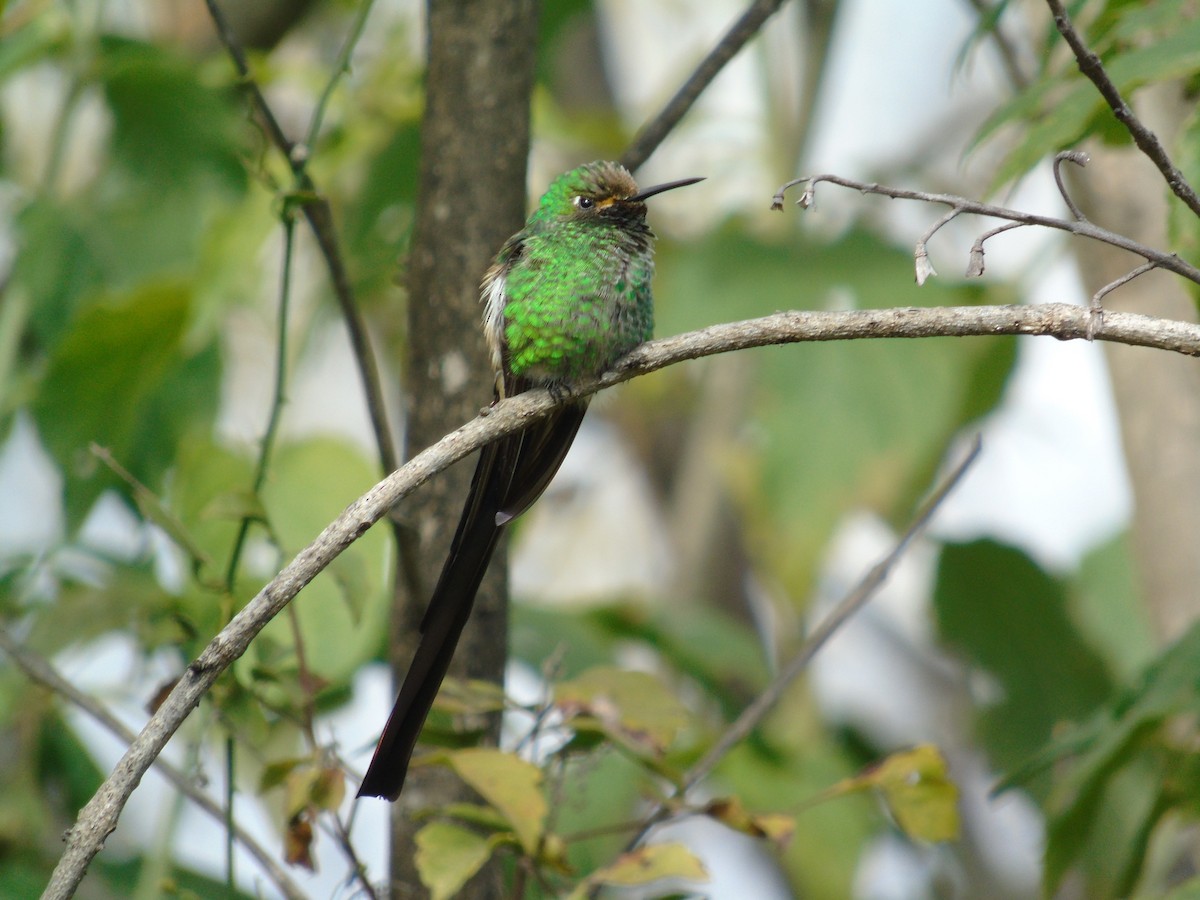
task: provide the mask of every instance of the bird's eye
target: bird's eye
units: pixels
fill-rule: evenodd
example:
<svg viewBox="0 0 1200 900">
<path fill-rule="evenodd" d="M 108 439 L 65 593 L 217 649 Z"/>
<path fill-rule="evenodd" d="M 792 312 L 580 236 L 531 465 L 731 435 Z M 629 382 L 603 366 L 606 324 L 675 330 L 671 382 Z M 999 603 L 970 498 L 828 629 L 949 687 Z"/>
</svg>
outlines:
<svg viewBox="0 0 1200 900">
<path fill-rule="evenodd" d="M 593 198 L 585 196 L 578 196 L 576 199 L 576 205 L 581 209 L 590 209 L 596 204 Z"/>
</svg>

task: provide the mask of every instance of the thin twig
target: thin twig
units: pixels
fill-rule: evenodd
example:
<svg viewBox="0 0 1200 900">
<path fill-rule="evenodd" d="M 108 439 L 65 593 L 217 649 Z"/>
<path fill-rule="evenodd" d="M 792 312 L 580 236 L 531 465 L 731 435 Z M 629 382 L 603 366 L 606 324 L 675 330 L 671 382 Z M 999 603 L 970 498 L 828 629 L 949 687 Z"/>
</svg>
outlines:
<svg viewBox="0 0 1200 900">
<path fill-rule="evenodd" d="M 1086 339 L 1092 341 L 1105 313 L 1102 303 L 1103 298 L 1114 290 L 1157 267 L 1154 262 L 1146 262 L 1120 277 L 1110 282 L 1098 290 L 1089 300 L 1089 309 L 1092 315 Z"/>
<path fill-rule="evenodd" d="M 367 896 L 371 900 L 378 900 L 378 894 L 366 874 L 366 867 L 358 855 L 351 836 L 348 824 L 341 819 L 340 815 L 335 814 L 332 818 L 334 822 L 334 835 L 343 852 L 351 864 L 353 872 L 353 878 L 358 884 L 363 896 Z"/>
<path fill-rule="evenodd" d="M 1080 70 L 1096 87 L 1117 118 L 1125 127 L 1138 147 L 1157 167 L 1173 193 L 1187 205 L 1196 215 L 1200 217 L 1200 199 L 1179 169 L 1175 166 L 1157 136 L 1137 118 L 1109 77 L 1098 55 L 1089 50 L 1070 20 L 1061 0 L 1046 0 L 1056 27 L 1073 52 Z"/>
<path fill-rule="evenodd" d="M 951 206 L 962 212 L 1059 230 L 1098 241 L 1127 250 L 1162 268 L 1200 285 L 1200 269 L 1187 263 L 1176 255 L 1151 248 L 1126 236 L 1101 227 L 1087 220 L 1077 221 L 1035 214 L 985 203 L 954 195 L 894 188 L 874 183 L 867 183 L 830 174 L 823 174 L 795 179 L 784 184 L 773 197 L 771 209 L 782 210 L 785 192 L 795 185 L 807 183 L 798 205 L 811 205 L 815 185 L 824 181 L 863 192 L 898 199 L 908 199 Z"/>
<path fill-rule="evenodd" d="M 643 126 L 621 158 L 621 163 L 628 169 L 636 169 L 647 159 L 679 122 L 701 94 L 725 66 L 760 29 L 765 23 L 783 4 L 784 0 L 755 0 L 703 60 L 658 115 Z"/>
<path fill-rule="evenodd" d="M 216 0 L 204 0 L 213 21 L 218 38 L 232 59 L 241 81 L 242 89 L 249 94 L 252 102 L 272 143 L 282 150 L 290 162 L 292 143 L 286 136 L 257 83 L 251 75 L 248 60 L 239 40 L 237 39 Z"/>
<path fill-rule="evenodd" d="M 629 844 L 629 849 L 641 841 L 654 826 L 670 815 L 673 801 L 679 799 L 710 774 L 731 749 L 741 743 L 763 720 L 795 679 L 804 672 L 815 655 L 846 621 L 866 604 L 885 582 L 893 568 L 915 539 L 924 532 L 933 516 L 951 492 L 955 489 L 978 456 L 981 448 L 981 438 L 977 435 L 973 440 L 969 451 L 928 499 L 890 552 L 867 572 L 855 587 L 814 629 L 797 652 L 778 673 L 769 686 L 748 705 L 703 757 L 687 771 L 674 795 L 657 803 Z"/>
<path fill-rule="evenodd" d="M 80 690 L 58 673 L 50 663 L 15 639 L 7 629 L 0 628 L 0 648 L 31 681 L 41 685 L 81 710 L 126 744 L 133 743 L 136 735 L 94 698 Z M 286 897 L 301 900 L 306 896 L 275 860 L 272 854 L 239 826 L 233 828 L 237 840 L 258 863 L 266 874 Z M 154 763 L 158 771 L 184 795 L 217 821 L 224 823 L 224 811 L 220 805 L 197 788 L 193 779 L 160 756 Z"/>
<path fill-rule="evenodd" d="M 1008 222 L 986 232 L 975 240 L 970 252 L 968 266 L 965 273 L 965 277 L 981 277 L 985 271 L 984 254 L 984 243 L 991 238 L 1009 230 L 1025 226 L 1026 223 L 1016 222 Z"/>
<path fill-rule="evenodd" d="M 245 53 L 224 16 L 216 0 L 205 0 L 218 37 L 232 60 L 241 82 L 260 118 L 271 142 L 281 151 L 295 178 L 294 195 L 305 198 L 302 209 L 324 258 L 358 366 L 366 403 L 383 471 L 393 471 L 398 465 L 399 459 L 388 423 L 379 370 L 337 241 L 332 212 L 327 199 L 316 187 L 306 168 L 311 147 L 297 153 L 297 144 L 286 136 L 251 73 Z"/>
<path fill-rule="evenodd" d="M 1096 311 L 1102 308 L 1102 300 L 1107 294 L 1140 276 L 1158 267 L 1156 263 L 1146 262 L 1102 287 L 1090 298 L 1089 306 Z"/>
<path fill-rule="evenodd" d="M 957 207 L 952 209 L 944 215 L 931 226 L 927 230 L 917 242 L 914 254 L 915 263 L 916 281 L 919 286 L 923 286 L 928 277 L 933 276 L 937 274 L 928 257 L 927 242 L 943 227 L 963 212 L 961 208 Z"/>
<path fill-rule="evenodd" d="M 276 336 L 276 361 L 271 404 L 267 423 L 261 441 L 252 484 L 252 494 L 257 501 L 265 482 L 286 396 L 288 357 L 288 334 L 295 224 L 292 212 L 285 207 L 282 216 L 284 240 L 283 245 Z M 234 591 L 240 560 L 251 526 L 257 516 L 247 513 L 241 519 L 230 555 L 225 579 L 226 589 L 231 595 Z"/>
<path fill-rule="evenodd" d="M 348 70 L 353 52 L 362 34 L 374 0 L 361 0 L 357 13 L 329 78 L 313 111 L 305 143 L 305 157 L 317 143 L 327 106 L 338 83 Z"/>
<path fill-rule="evenodd" d="M 1052 167 L 1054 178 L 1059 192 L 1069 210 L 1077 221 L 1086 221 L 1087 218 L 1075 202 L 1066 187 L 1061 170 L 1061 166 L 1064 161 L 1069 161 L 1084 168 L 1090 160 L 1085 152 L 1072 150 L 1058 152 L 1053 159 Z"/>
<path fill-rule="evenodd" d="M 485 444 L 524 429 L 564 401 L 539 388 L 505 400 L 425 449 L 350 505 L 248 602 L 187 669 L 81 813 L 67 836 L 67 846 L 44 893 L 43 900 L 66 900 L 70 898 L 146 770 L 221 673 L 245 652 L 251 640 L 308 583 L 403 498 L 438 473 Z M 616 370 L 572 386 L 574 399 L 682 361 L 752 347 L 799 342 L 871 338 L 1019 334 L 1043 334 L 1066 340 L 1086 337 L 1090 311 L 1067 303 L 1035 306 L 947 307 L 846 311 L 791 311 L 747 321 L 724 324 L 644 344 L 618 362 Z M 1200 325 L 1122 312 L 1108 313 L 1095 335 L 1098 339 L 1200 356 Z"/>
</svg>

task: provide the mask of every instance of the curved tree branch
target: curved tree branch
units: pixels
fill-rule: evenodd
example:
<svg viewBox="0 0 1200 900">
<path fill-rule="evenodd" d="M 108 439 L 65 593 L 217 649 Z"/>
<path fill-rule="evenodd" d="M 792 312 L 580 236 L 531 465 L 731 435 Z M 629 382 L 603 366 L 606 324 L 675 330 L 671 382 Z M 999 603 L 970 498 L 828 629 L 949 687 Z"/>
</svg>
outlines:
<svg viewBox="0 0 1200 900">
<path fill-rule="evenodd" d="M 772 199 L 772 210 L 782 210 L 786 191 L 795 185 L 806 184 L 805 189 L 797 203 L 805 209 L 813 204 L 815 187 L 818 183 L 827 182 L 867 193 L 898 199 L 909 199 L 950 206 L 954 214 L 964 213 L 1007 220 L 1019 224 L 1040 226 L 1096 240 L 1131 252 L 1159 267 L 1200 285 L 1200 269 L 1186 262 L 1175 254 L 1151 248 L 1127 236 L 1101 227 L 1086 219 L 1066 219 L 1030 213 L 973 200 L 955 195 L 903 189 L 859 181 L 832 174 L 821 174 L 794 179 L 782 185 Z M 954 216 L 947 215 L 925 234 L 923 241 L 928 240 L 934 232 Z M 1082 161 L 1072 157 L 1072 161 L 1082 165 Z"/>
<path fill-rule="evenodd" d="M 506 399 L 441 439 L 358 498 L 284 568 L 220 632 L 189 667 L 79 816 L 67 837 L 67 847 L 43 895 L 44 900 L 64 900 L 72 896 L 138 783 L 171 737 L 223 671 L 242 655 L 258 632 L 319 573 L 402 499 L 423 483 L 482 445 L 528 426 L 561 402 L 542 389 Z M 619 362 L 617 370 L 576 386 L 575 396 L 582 396 L 689 359 L 773 344 L 854 339 L 1013 334 L 1045 335 L 1064 340 L 1088 338 L 1091 310 L 1065 303 L 1034 306 L 907 308 L 853 311 L 788 311 L 757 319 L 720 325 L 644 344 Z M 1200 356 L 1200 325 L 1109 311 L 1093 333 L 1097 339 Z"/>
</svg>

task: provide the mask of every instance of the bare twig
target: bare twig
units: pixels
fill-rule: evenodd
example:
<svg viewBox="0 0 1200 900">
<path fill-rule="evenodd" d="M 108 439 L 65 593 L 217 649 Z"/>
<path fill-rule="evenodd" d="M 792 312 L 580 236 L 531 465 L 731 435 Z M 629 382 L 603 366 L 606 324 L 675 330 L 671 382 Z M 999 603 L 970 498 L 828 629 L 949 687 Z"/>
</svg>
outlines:
<svg viewBox="0 0 1200 900">
<path fill-rule="evenodd" d="M 304 213 L 324 258 L 358 366 L 366 403 L 383 471 L 392 471 L 399 465 L 399 459 L 388 423 L 379 370 L 338 244 L 330 204 L 313 182 L 306 168 L 311 148 L 287 137 L 253 77 L 243 48 L 224 17 L 217 0 L 205 0 L 219 39 L 228 53 L 270 140 L 284 155 L 295 179 L 295 195 L 304 198 L 303 207 Z M 340 59 L 346 59 L 354 44 L 348 40 Z M 362 30 L 357 19 L 352 38 Z"/>
<path fill-rule="evenodd" d="M 621 163 L 631 170 L 638 168 L 654 151 L 688 111 L 698 97 L 724 67 L 761 28 L 765 23 L 783 4 L 784 0 L 754 0 L 656 117 L 643 126 L 621 158 Z"/>
<path fill-rule="evenodd" d="M 1146 262 L 1100 288 L 1089 300 L 1089 310 L 1091 314 L 1088 332 L 1085 339 L 1092 341 L 1105 313 L 1102 303 L 1103 298 L 1114 290 L 1133 280 L 1143 274 L 1157 268 L 1157 264 L 1153 262 Z"/>
<path fill-rule="evenodd" d="M 1052 163 L 1053 173 L 1058 190 L 1068 208 L 1077 221 L 1086 221 L 1086 217 L 1070 195 L 1065 185 L 1061 170 L 1061 166 L 1064 161 L 1070 161 L 1081 167 L 1085 167 L 1089 161 L 1087 154 L 1080 151 L 1061 151 L 1055 155 Z"/>
<path fill-rule="evenodd" d="M 747 707 L 720 740 L 695 764 L 689 769 L 683 781 L 684 790 L 690 789 L 710 773 L 732 747 L 744 740 L 774 706 L 792 681 L 802 673 L 816 653 L 851 616 L 864 606 L 885 582 L 894 566 L 916 538 L 924 532 L 935 513 L 960 482 L 979 455 L 982 445 L 981 438 L 976 434 L 967 453 L 925 503 L 888 555 L 869 570 L 850 593 L 826 616 L 807 638 L 800 650 L 778 674 L 769 687 Z"/>
<path fill-rule="evenodd" d="M 289 316 L 294 245 L 295 223 L 292 211 L 285 208 L 282 213 L 283 233 L 283 245 L 276 338 L 276 361 L 270 411 L 259 449 L 252 486 L 253 495 L 257 500 L 267 478 L 268 468 L 284 406 L 287 382 Z M 233 594 L 241 557 L 255 515 L 247 514 L 242 517 L 229 558 L 225 579 L 226 592 Z"/>
<path fill-rule="evenodd" d="M 1057 29 L 1074 53 L 1080 71 L 1094 84 L 1117 118 L 1125 127 L 1138 147 L 1157 167 L 1174 194 L 1186 204 L 1196 215 L 1200 217 L 1200 199 L 1179 169 L 1175 166 L 1157 136 L 1137 118 L 1109 77 L 1098 55 L 1089 50 L 1070 20 L 1061 0 L 1046 0 Z"/>
<path fill-rule="evenodd" d="M 798 184 L 806 185 L 798 204 L 804 207 L 811 205 L 816 183 L 827 182 L 863 192 L 898 199 L 909 199 L 950 206 L 959 212 L 1007 220 L 1026 225 L 1034 225 L 1064 231 L 1124 249 L 1162 268 L 1200 285 L 1200 270 L 1173 254 L 1151 248 L 1131 238 L 1101 227 L 1087 220 L 1069 220 L 1030 213 L 985 203 L 954 195 L 902 189 L 858 181 L 831 174 L 823 174 L 795 179 L 784 184 L 773 197 L 771 209 L 782 210 L 786 190 Z"/>
<path fill-rule="evenodd" d="M 338 58 L 312 114 L 306 140 L 306 151 L 311 151 L 319 136 L 325 111 L 338 83 L 348 70 L 353 52 L 362 34 L 374 0 L 361 0 L 349 33 L 344 42 Z"/>
<path fill-rule="evenodd" d="M 1156 268 L 1158 264 L 1151 262 L 1147 262 L 1100 288 L 1090 299 L 1089 305 L 1093 309 L 1098 310 L 1102 308 L 1102 300 L 1107 294 L 1142 275 Z"/>
<path fill-rule="evenodd" d="M 41 685 L 81 710 L 126 744 L 134 742 L 135 734 L 95 699 L 81 691 L 59 674 L 48 661 L 22 644 L 5 629 L 0 627 L 0 648 L 31 681 Z M 258 863 L 285 897 L 301 900 L 306 896 L 278 864 L 270 852 L 257 843 L 253 837 L 236 825 L 233 830 L 237 840 Z M 224 824 L 225 814 L 222 807 L 199 789 L 189 776 L 159 756 L 154 763 L 159 772 L 183 794 L 216 820 Z"/>
<path fill-rule="evenodd" d="M 408 494 L 453 463 L 487 443 L 527 427 L 563 402 L 544 390 L 534 390 L 503 401 L 441 439 L 357 499 L 287 565 L 216 636 L 189 667 L 87 805 L 68 834 L 67 847 L 43 896 L 47 900 L 64 900 L 71 896 L 145 771 L 222 672 L 245 652 L 251 640 L 303 587 Z M 1065 304 L 1034 306 L 911 308 L 856 311 L 792 311 L 747 321 L 719 325 L 642 345 L 619 362 L 617 370 L 575 385 L 572 396 L 580 397 L 682 361 L 751 347 L 798 342 L 891 337 L 907 338 L 958 335 L 1043 334 L 1065 340 L 1086 338 L 1090 316 L 1087 308 Z M 1119 312 L 1107 314 L 1095 335 L 1099 339 L 1200 356 L 1200 325 Z"/>
<path fill-rule="evenodd" d="M 963 212 L 962 208 L 954 207 L 931 226 L 927 230 L 917 242 L 914 253 L 916 278 L 918 285 L 923 285 L 928 278 L 937 274 L 932 264 L 929 260 L 926 246 L 928 241 L 943 227 Z"/>
<path fill-rule="evenodd" d="M 968 266 L 965 273 L 965 277 L 979 277 L 983 275 L 985 268 L 983 244 L 992 237 L 1012 229 L 1023 227 L 1026 223 L 1016 222 L 1010 222 L 987 231 L 976 240 L 971 248 Z"/>
<path fill-rule="evenodd" d="M 924 532 L 936 511 L 960 482 L 980 452 L 981 440 L 977 434 L 966 455 L 928 499 L 890 552 L 866 573 L 856 586 L 820 623 L 809 635 L 799 650 L 778 673 L 765 690 L 754 699 L 705 754 L 687 771 L 674 795 L 663 800 L 643 819 L 641 827 L 629 844 L 634 847 L 657 824 L 670 816 L 674 803 L 710 774 L 731 749 L 743 741 L 763 720 L 795 679 L 804 672 L 815 655 L 846 621 L 866 604 L 885 582 L 893 568 L 914 540 Z"/>
<path fill-rule="evenodd" d="M 332 816 L 334 824 L 334 835 L 340 847 L 352 866 L 353 878 L 358 884 L 358 889 L 362 895 L 372 900 L 378 900 L 378 894 L 367 875 L 366 867 L 358 855 L 351 836 L 348 824 L 341 819 L 340 814 Z"/>
</svg>

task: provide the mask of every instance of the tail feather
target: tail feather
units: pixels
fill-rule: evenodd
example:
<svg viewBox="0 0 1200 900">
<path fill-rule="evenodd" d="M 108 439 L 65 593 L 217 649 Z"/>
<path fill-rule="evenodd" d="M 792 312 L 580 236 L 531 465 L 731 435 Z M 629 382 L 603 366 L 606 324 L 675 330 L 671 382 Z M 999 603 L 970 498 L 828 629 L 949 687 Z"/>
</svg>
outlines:
<svg viewBox="0 0 1200 900">
<path fill-rule="evenodd" d="M 483 448 L 450 550 L 421 625 L 421 639 L 357 795 L 396 799 L 401 791 L 410 761 L 426 719 L 447 671 L 497 542 L 507 522 L 524 511 L 538 498 L 555 474 L 574 439 L 587 407 L 585 401 L 567 406 L 529 429 L 498 441 Z"/>
</svg>

